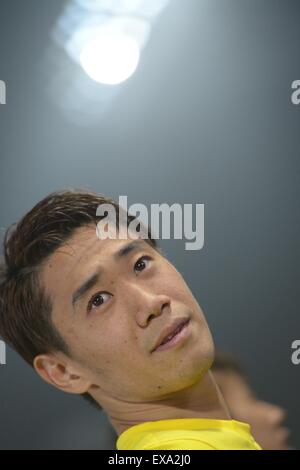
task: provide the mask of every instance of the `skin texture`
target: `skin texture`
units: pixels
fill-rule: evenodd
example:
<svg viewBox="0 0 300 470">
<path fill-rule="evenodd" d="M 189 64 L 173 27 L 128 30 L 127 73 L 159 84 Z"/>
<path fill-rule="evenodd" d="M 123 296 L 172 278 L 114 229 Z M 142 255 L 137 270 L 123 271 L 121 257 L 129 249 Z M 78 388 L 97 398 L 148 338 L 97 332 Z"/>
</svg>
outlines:
<svg viewBox="0 0 300 470">
<path fill-rule="evenodd" d="M 124 240 L 98 240 L 94 226 L 87 226 L 79 229 L 65 245 L 52 254 L 42 268 L 41 281 L 53 304 L 52 321 L 70 348 L 69 357 L 60 352 L 51 352 L 37 356 L 34 362 L 34 367 L 44 380 L 64 391 L 77 394 L 88 392 L 102 405 L 118 434 L 132 425 L 151 420 L 176 418 L 201 417 L 224 419 L 230 418 L 225 404 L 209 369 L 213 360 L 214 350 L 213 341 L 202 310 L 181 275 L 167 259 L 143 240 L 135 240 L 136 248 L 121 257 L 115 258 L 116 252 L 133 242 L 134 237 Z M 179 318 L 189 318 L 188 335 L 181 343 L 166 351 L 152 351 L 163 328 Z M 100 280 L 72 307 L 72 296 L 75 290 L 101 266 L 102 272 Z"/>
<path fill-rule="evenodd" d="M 250 424 L 253 436 L 263 449 L 268 450 L 283 450 L 288 449 L 287 439 L 290 432 L 282 425 L 286 414 L 285 410 L 278 406 L 271 403 L 259 400 L 254 394 L 246 380 L 238 373 L 230 370 L 214 371 L 213 374 L 220 388 L 234 419 Z"/>
</svg>

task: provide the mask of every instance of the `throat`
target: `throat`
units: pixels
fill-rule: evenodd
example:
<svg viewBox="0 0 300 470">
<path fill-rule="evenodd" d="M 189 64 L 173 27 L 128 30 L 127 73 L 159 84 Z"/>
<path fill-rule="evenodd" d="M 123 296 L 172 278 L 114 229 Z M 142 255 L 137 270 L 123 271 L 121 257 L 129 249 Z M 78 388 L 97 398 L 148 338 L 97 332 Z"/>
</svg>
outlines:
<svg viewBox="0 0 300 470">
<path fill-rule="evenodd" d="M 119 435 L 130 427 L 150 421 L 156 421 L 172 419 L 212 419 L 229 420 L 231 417 L 225 402 L 215 382 L 210 370 L 199 382 L 184 390 L 173 394 L 169 397 L 154 402 L 138 403 L 119 402 L 115 409 L 106 410 L 110 421 L 117 433 Z"/>
</svg>

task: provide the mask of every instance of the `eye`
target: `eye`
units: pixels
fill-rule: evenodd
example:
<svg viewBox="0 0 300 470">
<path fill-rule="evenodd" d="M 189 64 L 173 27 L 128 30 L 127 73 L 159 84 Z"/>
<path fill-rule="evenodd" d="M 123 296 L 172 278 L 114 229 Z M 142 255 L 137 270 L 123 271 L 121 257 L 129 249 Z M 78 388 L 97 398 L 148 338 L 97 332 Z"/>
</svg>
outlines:
<svg viewBox="0 0 300 470">
<path fill-rule="evenodd" d="M 145 255 L 138 259 L 134 266 L 134 270 L 139 272 L 144 270 L 148 265 L 150 262 L 151 258 L 149 256 L 145 256 Z"/>
<path fill-rule="evenodd" d="M 106 292 L 99 292 L 93 296 L 88 303 L 87 310 L 88 312 L 93 309 L 98 308 L 110 298 L 113 296 L 110 293 Z"/>
</svg>

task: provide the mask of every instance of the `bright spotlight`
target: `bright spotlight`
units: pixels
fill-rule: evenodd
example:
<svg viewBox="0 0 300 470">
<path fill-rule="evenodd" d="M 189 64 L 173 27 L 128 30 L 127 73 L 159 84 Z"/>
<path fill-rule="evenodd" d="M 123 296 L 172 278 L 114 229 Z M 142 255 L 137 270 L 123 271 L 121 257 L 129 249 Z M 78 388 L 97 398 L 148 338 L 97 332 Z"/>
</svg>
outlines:
<svg viewBox="0 0 300 470">
<path fill-rule="evenodd" d="M 80 61 L 83 68 L 90 78 L 102 84 L 115 85 L 124 81 L 130 77 L 135 71 L 139 62 L 140 52 L 138 45 L 135 40 L 122 34 L 103 34 L 86 45 L 80 55 Z"/>
</svg>

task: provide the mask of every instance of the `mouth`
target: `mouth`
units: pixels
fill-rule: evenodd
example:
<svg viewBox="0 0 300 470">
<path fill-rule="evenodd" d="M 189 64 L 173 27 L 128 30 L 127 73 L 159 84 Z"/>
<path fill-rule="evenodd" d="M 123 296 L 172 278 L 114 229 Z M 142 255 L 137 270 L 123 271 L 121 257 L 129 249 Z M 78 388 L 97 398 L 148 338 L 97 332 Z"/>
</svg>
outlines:
<svg viewBox="0 0 300 470">
<path fill-rule="evenodd" d="M 190 322 L 190 319 L 184 319 L 179 322 L 175 323 L 171 328 L 164 330 L 155 347 L 151 352 L 155 352 L 162 351 L 169 349 L 182 342 L 188 335 L 189 331 L 188 326 Z"/>
</svg>

